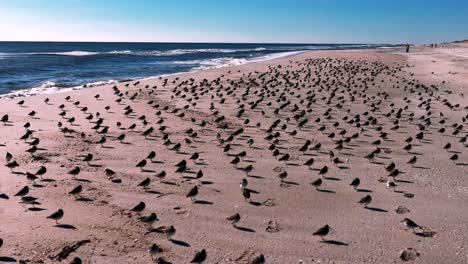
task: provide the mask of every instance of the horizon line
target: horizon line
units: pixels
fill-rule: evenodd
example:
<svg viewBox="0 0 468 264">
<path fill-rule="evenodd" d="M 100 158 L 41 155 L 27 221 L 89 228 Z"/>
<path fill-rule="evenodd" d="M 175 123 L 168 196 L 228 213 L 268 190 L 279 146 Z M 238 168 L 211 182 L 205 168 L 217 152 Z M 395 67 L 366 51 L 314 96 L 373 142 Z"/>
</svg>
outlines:
<svg viewBox="0 0 468 264">
<path fill-rule="evenodd" d="M 135 44 L 142 43 L 140 44 L 149 43 L 156 43 L 179 44 L 281 44 L 304 45 L 333 45 L 337 44 L 346 45 L 405 45 L 402 43 L 354 43 L 326 42 L 322 43 L 316 42 L 220 42 L 216 41 L 210 42 L 211 41 L 206 42 L 194 41 L 195 42 L 183 41 L 177 41 L 173 42 L 169 41 L 92 41 L 58 40 L 49 40 L 51 41 L 45 40 L 0 40 L 0 43 L 5 42 L 32 42 L 55 43 L 137 43 Z"/>
</svg>

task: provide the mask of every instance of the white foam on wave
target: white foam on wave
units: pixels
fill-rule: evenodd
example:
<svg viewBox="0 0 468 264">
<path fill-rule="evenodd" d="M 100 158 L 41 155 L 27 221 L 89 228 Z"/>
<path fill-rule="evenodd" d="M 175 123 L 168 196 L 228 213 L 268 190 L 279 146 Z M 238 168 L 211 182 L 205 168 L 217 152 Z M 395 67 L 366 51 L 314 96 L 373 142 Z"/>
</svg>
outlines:
<svg viewBox="0 0 468 264">
<path fill-rule="evenodd" d="M 195 72 L 203 70 L 221 68 L 246 64 L 249 63 L 264 61 L 290 56 L 305 52 L 306 51 L 294 51 L 290 52 L 275 53 L 249 59 L 228 57 L 222 58 L 217 58 L 201 60 L 181 61 L 175 61 L 174 64 L 184 64 L 197 66 L 191 69 L 191 72 Z M 98 81 L 79 86 L 69 87 L 60 87 L 54 82 L 48 81 L 39 86 L 34 88 L 15 91 L 4 95 L 0 95 L 0 99 L 10 98 L 31 96 L 43 94 L 50 94 L 59 93 L 104 85 L 117 83 L 119 81 L 113 80 L 106 81 Z M 161 76 L 166 76 L 183 74 L 188 72 L 177 72 L 179 73 L 168 74 L 164 74 L 156 76 L 151 76 L 141 79 L 151 79 L 158 78 Z"/>
<path fill-rule="evenodd" d="M 159 50 L 136 51 L 130 50 L 116 50 L 105 52 L 80 51 L 52 52 L 44 52 L 22 53 L 0 53 L 0 58 L 7 57 L 30 55 L 50 55 L 73 56 L 94 56 L 92 55 L 118 54 L 140 56 L 174 56 L 187 54 L 206 53 L 234 53 L 239 52 L 260 51 L 267 50 L 263 46 L 258 48 L 246 49 L 217 49 L 213 48 L 201 49 L 179 49 L 167 50 L 163 51 Z"/>
<path fill-rule="evenodd" d="M 84 85 L 69 87 L 61 87 L 54 82 L 50 81 L 47 81 L 41 84 L 40 86 L 28 89 L 24 89 L 1 95 L 0 94 L 0 99 L 3 99 L 19 97 L 25 97 L 39 95 L 60 93 L 87 88 L 117 83 L 117 80 L 110 80 L 106 81 L 100 81 L 88 83 Z"/>
</svg>

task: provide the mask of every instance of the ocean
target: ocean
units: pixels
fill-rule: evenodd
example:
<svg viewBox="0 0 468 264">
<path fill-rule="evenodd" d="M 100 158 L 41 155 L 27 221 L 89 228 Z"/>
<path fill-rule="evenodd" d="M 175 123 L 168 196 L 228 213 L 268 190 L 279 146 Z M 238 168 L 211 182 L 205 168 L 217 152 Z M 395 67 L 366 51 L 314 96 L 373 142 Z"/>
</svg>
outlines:
<svg viewBox="0 0 468 264">
<path fill-rule="evenodd" d="M 132 79 L 142 78 L 228 66 L 282 57 L 310 50 L 360 49 L 386 47 L 390 45 L 346 44 L 241 44 L 215 43 L 117 43 L 71 42 L 0 42 L 0 95 L 10 94 L 23 95 L 29 95 L 55 92 L 62 89 L 78 89 L 84 86 L 88 87 Z"/>
</svg>

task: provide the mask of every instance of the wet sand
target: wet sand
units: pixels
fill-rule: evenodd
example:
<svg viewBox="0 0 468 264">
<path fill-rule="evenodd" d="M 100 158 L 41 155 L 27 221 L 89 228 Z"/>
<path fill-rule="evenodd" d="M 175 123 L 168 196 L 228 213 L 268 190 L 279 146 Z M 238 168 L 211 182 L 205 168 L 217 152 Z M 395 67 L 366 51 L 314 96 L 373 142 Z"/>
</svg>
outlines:
<svg viewBox="0 0 468 264">
<path fill-rule="evenodd" d="M 189 263 L 198 251 L 207 249 L 206 263 L 250 263 L 262 253 L 268 263 L 399 263 L 402 249 L 412 248 L 419 253 L 413 263 L 467 263 L 468 193 L 466 142 L 461 142 L 467 133 L 465 121 L 467 101 L 464 96 L 468 69 L 468 59 L 461 57 L 468 48 L 419 49 L 409 55 L 370 50 L 360 51 L 317 51 L 264 62 L 131 82 L 61 93 L 0 101 L 0 117 L 8 113 L 8 122 L 0 125 L 0 159 L 10 152 L 19 166 L 11 170 L 5 166 L 0 166 L 0 193 L 9 197 L 0 200 L 0 238 L 4 241 L 0 251 L 0 260 L 26 260 L 32 263 L 58 263 L 56 255 L 66 246 L 85 240 L 83 244 L 61 262 L 67 263 L 77 256 L 85 263 L 155 263 L 159 256 L 173 263 Z M 23 186 L 29 186 L 29 196 L 38 198 L 36 205 L 22 204 L 20 196 L 14 196 Z M 326 224 L 332 227 L 332 232 L 322 239 L 311 234 Z M 43 165 L 48 171 L 34 181 L 28 180 L 26 172 L 34 173 Z M 170 241 L 158 227 L 172 226 L 177 230 Z M 414 231 L 400 223 L 406 217 L 422 226 Z M 57 223 L 47 217 L 61 207 L 65 215 Z M 138 219 L 155 212 L 159 220 L 150 225 Z M 239 183 L 245 178 L 252 197 L 245 199 Z M 242 219 L 234 227 L 226 218 L 238 212 Z M 400 173 L 393 178 L 385 168 L 393 162 Z M 185 196 L 195 186 L 199 187 L 195 202 Z M 366 195 L 371 195 L 373 201 L 366 207 L 357 202 Z M 152 256 L 147 252 L 153 243 L 164 250 Z M 141 201 L 147 206 L 140 214 L 130 210 Z M 26 152 L 35 138 L 40 139 L 34 154 Z M 19 139 L 27 132 L 23 126 L 28 121 L 32 134 L 25 140 Z M 187 166 L 179 173 L 175 164 L 186 159 Z M 83 191 L 77 195 L 67 194 L 79 184 Z M 147 177 L 151 180 L 147 189 L 138 185 Z M 66 173 L 76 167 L 81 168 L 77 177 Z M 310 184 L 319 178 L 323 180 L 318 190 Z M 356 189 L 349 185 L 357 177 L 361 184 Z M 147 160 L 143 170 L 135 166 L 142 160 Z M 90 162 L 82 161 L 89 152 L 94 156 Z M 145 159 L 152 150 L 157 154 L 154 159 Z M 324 176 L 318 173 L 325 165 L 329 170 Z M 282 182 L 278 175 L 285 171 L 288 175 Z M 396 183 L 396 189 L 387 187 L 387 181 Z M 156 176 L 163 171 L 167 174 L 163 180 Z M 406 208 L 410 212 L 396 211 L 398 206 Z M 407 164 L 414 157 L 418 157 L 415 165 Z M 114 175 L 106 175 L 105 169 L 114 170 Z M 303 165 L 310 159 L 315 160 L 311 166 Z M 244 171 L 250 164 L 253 168 L 248 174 Z M 199 154 L 197 159 L 190 159 L 195 152 Z M 230 164 L 238 156 L 238 165 Z M 155 130 L 143 135 L 151 126 Z M 116 139 L 124 133 L 125 140 Z M 104 136 L 106 143 L 98 143 Z M 458 160 L 450 160 L 457 153 Z"/>
</svg>

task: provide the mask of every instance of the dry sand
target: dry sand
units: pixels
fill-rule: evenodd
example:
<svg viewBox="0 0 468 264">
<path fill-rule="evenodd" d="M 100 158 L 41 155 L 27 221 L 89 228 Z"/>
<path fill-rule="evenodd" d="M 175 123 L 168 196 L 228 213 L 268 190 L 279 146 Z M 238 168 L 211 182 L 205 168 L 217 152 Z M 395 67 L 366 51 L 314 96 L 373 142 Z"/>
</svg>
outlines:
<svg viewBox="0 0 468 264">
<path fill-rule="evenodd" d="M 318 51 L 270 61 L 167 77 L 167 85 L 163 85 L 164 78 L 117 84 L 121 96 L 115 94 L 111 85 L 63 93 L 0 101 L 0 117 L 8 113 L 10 122 L 0 127 L 0 158 L 10 152 L 19 165 L 12 173 L 6 166 L 0 166 L 0 193 L 6 194 L 10 199 L 0 199 L 0 237 L 3 241 L 0 261 L 26 261 L 30 263 L 60 263 L 52 258 L 64 248 L 82 240 L 89 240 L 61 262 L 68 263 L 75 257 L 80 257 L 84 263 L 154 263 L 147 249 L 155 242 L 164 252 L 155 255 L 173 263 L 189 263 L 197 251 L 206 248 L 208 256 L 205 263 L 250 263 L 257 255 L 264 254 L 267 263 L 399 263 L 402 249 L 413 248 L 420 253 L 413 263 L 468 263 L 468 191 L 466 143 L 459 142 L 466 134 L 465 116 L 468 103 L 463 94 L 468 81 L 468 48 L 460 46 L 434 49 L 424 48 L 408 56 L 378 51 Z M 157 214 L 159 220 L 152 224 L 153 228 L 173 225 L 177 231 L 170 242 L 162 233 L 148 232 L 149 227 L 138 219 L 138 214 L 129 210 L 142 200 L 147 207 L 140 215 Z M 403 172 L 396 177 L 396 191 L 387 188 L 385 167 L 392 162 Z M 28 184 L 29 195 L 38 198 L 36 205 L 24 205 L 15 193 Z M 324 242 L 312 233 L 327 223 L 333 229 Z M 151 151 L 157 152 L 154 162 L 148 161 L 144 172 L 134 166 Z M 26 178 L 25 172 L 35 173 L 42 164 L 48 172 L 34 183 Z M 319 178 L 319 170 L 326 165 L 329 169 L 318 192 L 310 183 Z M 244 199 L 239 183 L 245 177 L 248 181 L 248 189 L 253 190 L 250 203 Z M 94 131 L 97 111 L 102 119 L 109 132 L 104 134 Z M 400 222 L 407 216 L 425 229 L 409 230 Z M 65 213 L 58 226 L 48 216 L 60 207 Z M 185 196 L 194 185 L 200 185 L 196 204 Z M 225 218 L 238 212 L 242 218 L 235 229 Z M 188 161 L 188 171 L 177 174 L 175 164 L 184 159 Z M 26 152 L 34 138 L 40 139 L 37 152 L 32 155 Z M 235 169 L 230 163 L 235 154 L 247 152 Z M 26 141 L 21 140 L 27 121 L 34 134 Z M 373 200 L 366 209 L 357 202 L 368 193 Z M 84 191 L 78 196 L 69 195 L 69 191 L 81 184 Z M 356 192 L 349 184 L 356 176 L 362 181 Z M 149 176 L 151 183 L 146 191 L 137 185 Z M 378 147 L 381 151 L 372 161 L 364 157 Z M 82 172 L 74 178 L 66 172 L 77 166 Z M 58 121 L 73 131 L 65 134 L 57 126 Z M 282 171 L 288 171 L 288 176 L 282 184 L 277 176 Z M 409 136 L 413 138 L 410 152 L 403 149 Z M 330 150 L 342 162 L 334 165 L 329 156 Z M 141 133 L 151 126 L 155 130 L 146 139 Z M 90 152 L 95 158 L 89 164 L 81 160 Z M 312 141 L 308 151 L 299 151 L 306 140 Z M 164 170 L 168 175 L 160 182 L 155 175 Z M 59 116 L 61 103 L 65 105 L 66 119 Z M 335 141 L 349 139 L 339 151 Z M 406 163 L 414 155 L 418 159 L 414 167 Z M 106 167 L 117 173 L 110 178 L 105 175 Z M 200 169 L 204 172 L 201 180 L 192 179 Z M 195 151 L 201 156 L 197 161 L 188 159 Z M 424 131 L 424 141 L 414 138 L 419 131 Z M 410 211 L 402 214 L 395 211 L 399 205 Z M 315 160 L 311 168 L 302 164 L 311 158 Z M 254 167 L 248 176 L 239 168 Z M 164 134 L 168 135 L 172 144 L 164 146 Z M 198 137 L 190 137 L 186 132 L 191 127 Z M 104 145 L 96 144 L 103 135 L 108 140 Z M 123 133 L 127 136 L 122 143 L 115 138 Z M 129 105 L 134 111 L 125 117 L 125 109 Z M 279 152 L 277 156 L 269 148 L 273 143 Z M 264 138 L 277 132 L 280 136 L 269 140 Z M 309 149 L 318 143 L 322 145 L 320 151 Z M 454 153 L 460 158 L 455 162 L 448 160 Z M 285 161 L 278 160 L 287 152 L 291 156 Z M 179 151 L 171 150 L 176 143 L 182 144 Z M 309 120 L 303 127 L 298 127 L 298 121 Z M 244 132 L 229 138 L 240 127 Z M 71 116 L 76 119 L 73 125 L 67 122 Z M 442 149 L 447 143 L 452 143 L 449 150 Z M 276 119 L 278 125 L 267 131 Z M 132 132 L 125 128 L 137 124 Z M 91 113 L 93 117 L 90 123 L 86 118 Z M 381 145 L 371 144 L 380 138 Z M 223 152 L 228 143 L 232 149 Z M 143 114 L 148 124 L 139 119 Z M 238 115 L 242 105 L 246 111 Z M 27 116 L 34 109 L 35 117 Z M 23 99 L 24 106 L 16 104 Z"/>
</svg>

